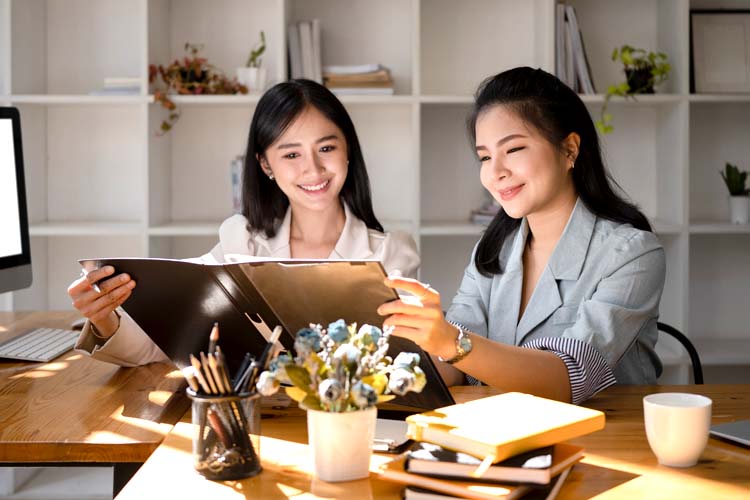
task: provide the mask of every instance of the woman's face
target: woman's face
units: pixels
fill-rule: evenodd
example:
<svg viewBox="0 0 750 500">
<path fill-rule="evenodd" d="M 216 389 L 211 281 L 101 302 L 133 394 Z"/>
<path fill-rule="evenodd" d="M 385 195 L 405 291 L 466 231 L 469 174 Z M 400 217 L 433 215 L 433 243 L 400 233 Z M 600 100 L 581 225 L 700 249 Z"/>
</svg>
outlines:
<svg viewBox="0 0 750 500">
<path fill-rule="evenodd" d="M 519 218 L 550 209 L 561 203 L 568 203 L 576 196 L 570 172 L 578 151 L 577 134 L 571 134 L 566 141 L 574 137 L 575 151 L 562 152 L 554 147 L 534 128 L 528 125 L 511 109 L 501 105 L 496 105 L 482 112 L 476 120 L 476 151 L 481 164 L 480 178 L 483 185 L 511 218 Z"/>
<path fill-rule="evenodd" d="M 278 186 L 287 195 L 293 210 L 305 210 L 322 211 L 330 208 L 336 203 L 348 172 L 348 157 L 347 144 L 343 133 L 337 126 L 314 107 L 310 106 L 299 115 L 276 141 L 267 148 L 261 161 L 261 166 L 266 174 L 272 173 Z"/>
</svg>

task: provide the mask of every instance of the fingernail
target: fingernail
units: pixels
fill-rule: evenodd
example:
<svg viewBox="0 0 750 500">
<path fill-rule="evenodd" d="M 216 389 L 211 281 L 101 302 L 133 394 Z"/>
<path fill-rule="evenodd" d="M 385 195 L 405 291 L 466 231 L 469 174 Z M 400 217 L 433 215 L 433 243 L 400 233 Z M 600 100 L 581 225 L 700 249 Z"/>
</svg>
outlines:
<svg viewBox="0 0 750 500">
<path fill-rule="evenodd" d="M 114 272 L 114 268 L 111 266 L 105 266 L 104 271 L 109 274 L 113 272 Z"/>
<path fill-rule="evenodd" d="M 133 288 L 135 287 L 135 282 L 133 281 L 129 281 L 131 282 L 127 283 L 127 286 L 132 289 Z"/>
<path fill-rule="evenodd" d="M 130 279 L 129 275 L 125 274 L 123 274 L 120 279 L 121 279 L 121 282 L 125 282 L 129 280 Z"/>
</svg>

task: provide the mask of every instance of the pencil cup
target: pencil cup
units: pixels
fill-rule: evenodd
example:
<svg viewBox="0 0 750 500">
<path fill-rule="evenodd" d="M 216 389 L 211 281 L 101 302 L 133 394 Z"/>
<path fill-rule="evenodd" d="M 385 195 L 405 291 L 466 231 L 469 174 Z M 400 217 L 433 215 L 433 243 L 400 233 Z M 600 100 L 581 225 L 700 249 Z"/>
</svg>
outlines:
<svg viewBox="0 0 750 500">
<path fill-rule="evenodd" d="M 189 388 L 187 392 L 192 401 L 192 421 L 194 425 L 193 450 L 195 469 L 206 478 L 212 480 L 233 480 L 254 476 L 262 470 L 260 460 L 260 394 L 244 394 L 229 396 L 214 396 L 198 395 Z"/>
</svg>

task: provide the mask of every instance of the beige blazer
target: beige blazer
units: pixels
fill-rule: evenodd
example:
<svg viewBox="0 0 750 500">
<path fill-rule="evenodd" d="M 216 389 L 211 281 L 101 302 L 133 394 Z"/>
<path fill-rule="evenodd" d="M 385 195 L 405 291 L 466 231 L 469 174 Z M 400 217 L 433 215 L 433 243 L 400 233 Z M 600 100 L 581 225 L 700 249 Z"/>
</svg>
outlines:
<svg viewBox="0 0 750 500">
<path fill-rule="evenodd" d="M 393 232 L 383 233 L 370 229 L 350 211 L 348 206 L 344 203 L 346 219 L 341 235 L 329 257 L 331 259 L 368 259 L 379 260 L 389 274 L 398 274 L 408 277 L 416 277 L 420 259 L 415 242 L 411 236 L 403 232 Z M 233 262 L 232 255 L 241 255 L 245 261 L 249 257 L 291 259 L 289 242 L 291 218 L 291 207 L 287 212 L 275 236 L 269 239 L 263 234 L 247 232 L 247 219 L 241 215 L 234 215 L 223 222 L 219 230 L 219 243 L 208 253 L 192 261 L 210 263 Z M 120 307 L 121 321 L 119 329 L 103 345 L 99 345 L 92 332 L 90 322 L 85 325 L 75 347 L 97 359 L 123 366 L 134 366 L 155 362 L 169 361 L 162 351 L 155 345 L 141 328 Z"/>
</svg>

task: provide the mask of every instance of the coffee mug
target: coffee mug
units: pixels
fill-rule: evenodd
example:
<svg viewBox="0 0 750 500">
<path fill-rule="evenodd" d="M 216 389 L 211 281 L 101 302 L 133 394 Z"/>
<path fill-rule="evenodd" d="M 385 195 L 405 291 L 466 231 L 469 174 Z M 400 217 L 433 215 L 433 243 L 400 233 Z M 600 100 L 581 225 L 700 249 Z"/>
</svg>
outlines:
<svg viewBox="0 0 750 500">
<path fill-rule="evenodd" d="M 707 444 L 711 420 L 712 400 L 704 396 L 686 393 L 658 393 L 645 396 L 643 400 L 645 426 L 648 442 L 660 464 L 673 467 L 690 467 L 696 464 Z"/>
</svg>

